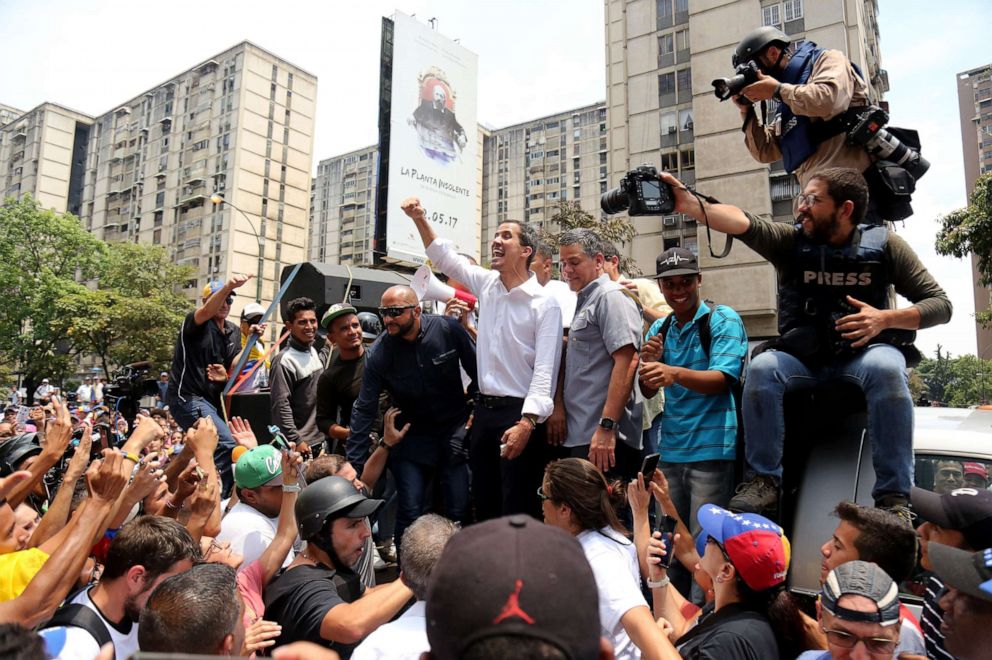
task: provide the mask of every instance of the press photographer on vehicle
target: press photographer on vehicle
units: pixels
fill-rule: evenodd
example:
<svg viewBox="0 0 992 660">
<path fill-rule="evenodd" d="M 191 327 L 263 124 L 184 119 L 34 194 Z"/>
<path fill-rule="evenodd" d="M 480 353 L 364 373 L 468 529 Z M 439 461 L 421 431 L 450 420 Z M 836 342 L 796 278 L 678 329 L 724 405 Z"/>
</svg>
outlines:
<svg viewBox="0 0 992 660">
<path fill-rule="evenodd" d="M 805 187 L 814 173 L 827 167 L 850 167 L 866 176 L 871 193 L 865 222 L 876 224 L 883 220 L 900 220 L 912 214 L 909 202 L 917 179 L 923 176 L 930 164 L 919 155 L 919 142 L 915 131 L 883 127 L 889 118 L 884 110 L 872 105 L 867 84 L 855 66 L 841 51 L 821 48 L 811 41 L 792 42 L 786 34 L 774 27 L 766 26 L 749 32 L 739 43 L 732 59 L 738 76 L 713 81 L 716 95 L 722 100 L 731 97 L 741 112 L 746 147 L 757 161 L 769 163 L 782 159 L 786 170 L 797 175 L 801 186 Z M 765 103 L 772 100 L 778 102 L 770 110 Z M 759 122 L 759 114 L 756 103 L 760 103 L 763 120 Z"/>
<path fill-rule="evenodd" d="M 750 363 L 745 380 L 742 406 L 749 481 L 729 503 L 732 510 L 756 512 L 775 510 L 781 477 L 785 422 L 781 402 L 786 392 L 832 379 L 856 383 L 865 393 L 876 480 L 873 492 L 876 506 L 892 509 L 906 520 L 913 473 L 912 439 L 913 409 L 906 372 L 907 358 L 911 364 L 921 356 L 912 345 L 916 330 L 948 322 L 952 303 L 907 243 L 883 226 L 863 224 L 868 200 L 867 184 L 860 174 L 848 168 L 826 168 L 812 173 L 796 203 L 796 225 L 766 221 L 730 205 L 714 203 L 695 195 L 667 172 L 659 175 L 668 195 L 675 197 L 675 211 L 737 238 L 773 264 L 779 276 L 779 338 L 766 343 Z M 891 308 L 890 286 L 911 302 L 910 308 Z"/>
</svg>

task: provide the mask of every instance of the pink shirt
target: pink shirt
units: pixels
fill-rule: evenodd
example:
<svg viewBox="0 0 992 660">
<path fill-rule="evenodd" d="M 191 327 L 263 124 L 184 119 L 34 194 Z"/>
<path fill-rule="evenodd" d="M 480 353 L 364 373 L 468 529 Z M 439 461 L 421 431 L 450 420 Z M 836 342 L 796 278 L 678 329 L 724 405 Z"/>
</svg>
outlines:
<svg viewBox="0 0 992 660">
<path fill-rule="evenodd" d="M 256 560 L 241 569 L 237 574 L 237 586 L 245 604 L 244 625 L 246 629 L 258 620 L 263 618 L 265 606 L 262 595 L 264 588 L 264 570 L 260 561 Z"/>
</svg>

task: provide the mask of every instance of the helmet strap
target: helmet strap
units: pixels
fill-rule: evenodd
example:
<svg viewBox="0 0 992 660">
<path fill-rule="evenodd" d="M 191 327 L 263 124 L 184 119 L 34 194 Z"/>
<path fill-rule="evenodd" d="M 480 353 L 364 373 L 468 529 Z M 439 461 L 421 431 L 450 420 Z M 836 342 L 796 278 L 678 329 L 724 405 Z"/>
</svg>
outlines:
<svg viewBox="0 0 992 660">
<path fill-rule="evenodd" d="M 308 543 L 311 543 L 326 554 L 332 563 L 332 567 L 336 570 L 342 570 L 350 568 L 344 565 L 339 558 L 333 548 L 332 532 L 334 519 L 330 519 L 319 533 L 308 539 Z"/>
</svg>

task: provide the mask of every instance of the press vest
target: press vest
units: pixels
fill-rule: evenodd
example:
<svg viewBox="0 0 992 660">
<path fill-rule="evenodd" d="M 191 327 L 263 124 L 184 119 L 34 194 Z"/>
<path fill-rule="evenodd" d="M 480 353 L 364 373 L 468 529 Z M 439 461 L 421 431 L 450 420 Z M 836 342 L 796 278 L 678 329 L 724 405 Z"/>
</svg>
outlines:
<svg viewBox="0 0 992 660">
<path fill-rule="evenodd" d="M 781 122 L 781 130 L 780 149 L 783 155 L 783 165 L 788 172 L 793 172 L 810 156 L 816 151 L 819 143 L 815 141 L 811 132 L 811 121 L 809 117 L 795 115 L 786 103 L 779 102 L 776 113 Z M 810 77 L 815 63 L 824 50 L 818 47 L 813 42 L 807 41 L 801 44 L 793 54 L 781 77 L 779 82 L 797 85 L 805 84 Z"/>
</svg>

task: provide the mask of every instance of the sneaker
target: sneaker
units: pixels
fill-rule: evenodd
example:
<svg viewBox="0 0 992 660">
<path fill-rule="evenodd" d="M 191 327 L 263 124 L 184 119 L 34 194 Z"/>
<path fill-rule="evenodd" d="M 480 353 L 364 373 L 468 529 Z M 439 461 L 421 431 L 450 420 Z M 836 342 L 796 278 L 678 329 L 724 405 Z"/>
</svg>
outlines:
<svg viewBox="0 0 992 660">
<path fill-rule="evenodd" d="M 897 497 L 884 497 L 875 503 L 876 508 L 887 511 L 898 517 L 901 523 L 910 528 L 915 529 L 915 520 L 917 516 L 911 509 L 907 498 L 895 496 Z"/>
<path fill-rule="evenodd" d="M 735 496 L 729 501 L 728 508 L 735 513 L 752 513 L 763 514 L 767 512 L 775 512 L 779 498 L 779 490 L 774 480 L 767 476 L 756 476 L 755 478 L 738 486 Z"/>
<path fill-rule="evenodd" d="M 387 567 L 386 562 L 382 558 L 377 548 L 373 545 L 373 570 L 381 570 Z"/>
<path fill-rule="evenodd" d="M 397 555 L 395 545 L 392 539 L 377 546 L 377 550 L 380 557 L 388 564 L 397 564 Z"/>
</svg>

